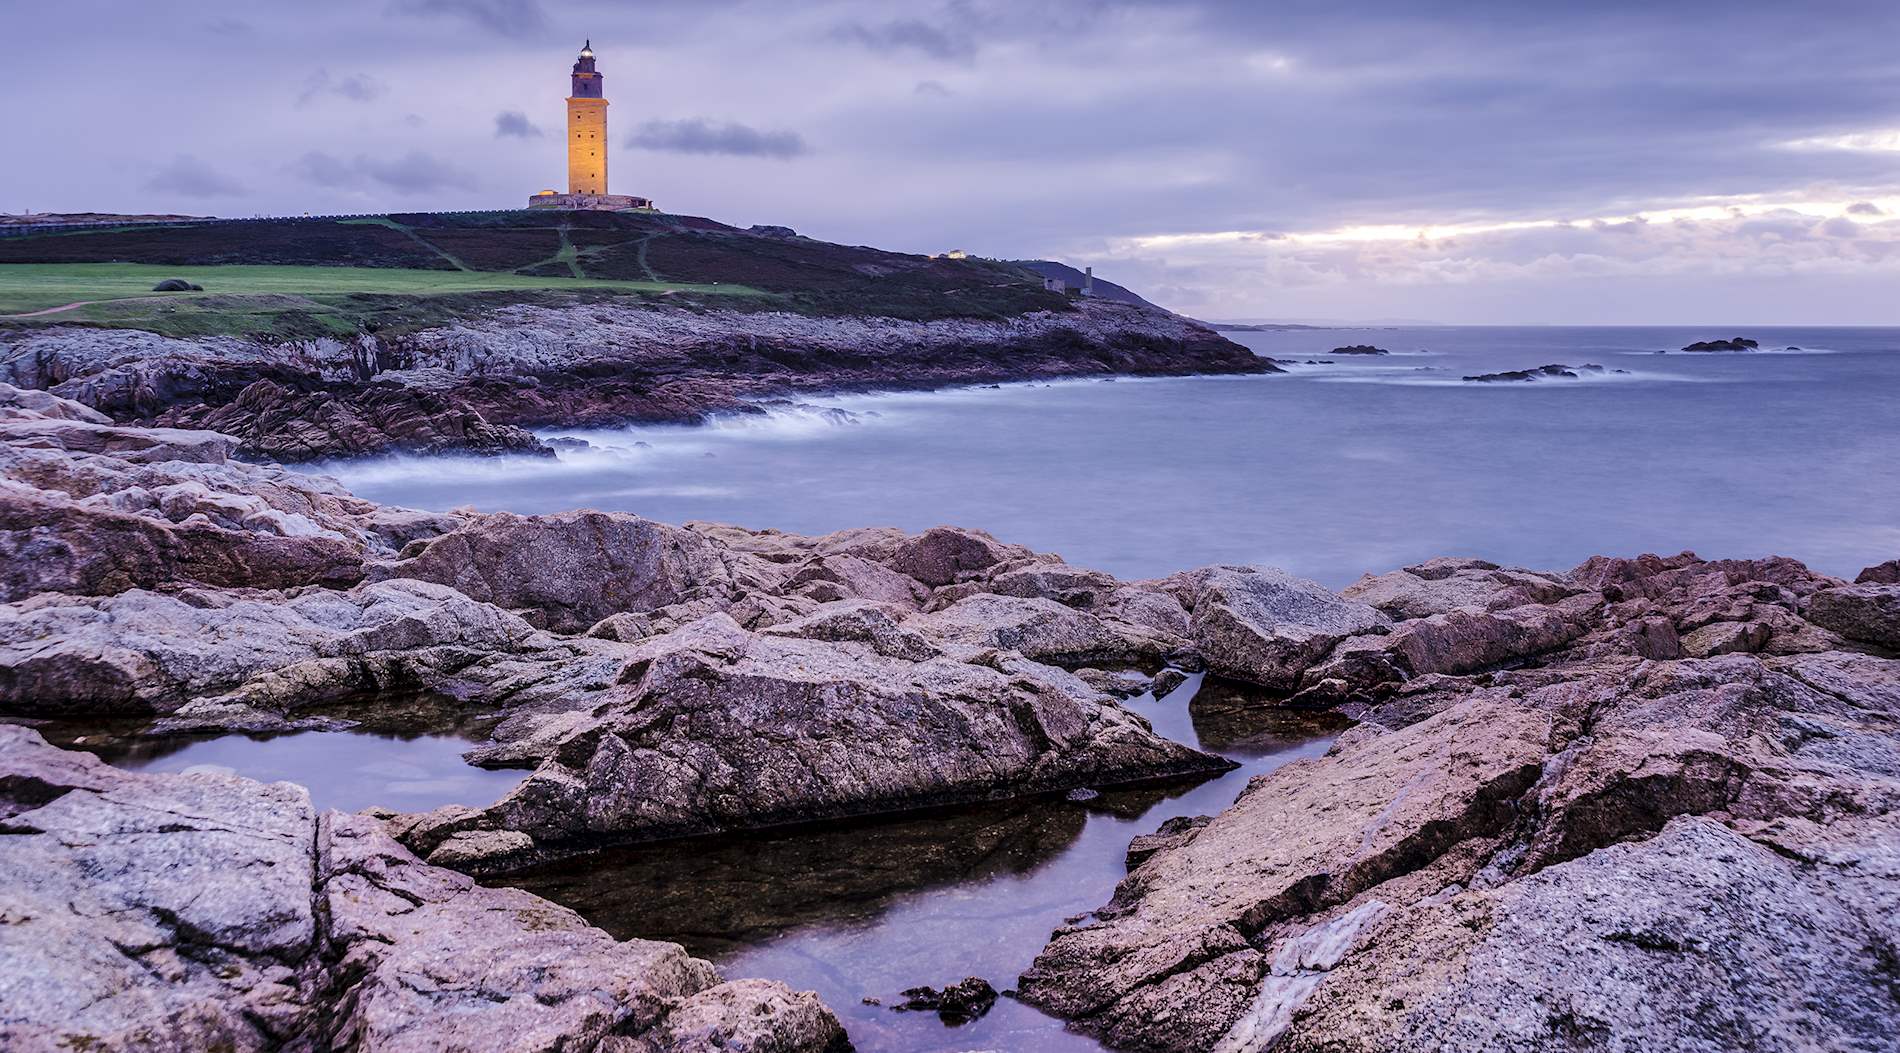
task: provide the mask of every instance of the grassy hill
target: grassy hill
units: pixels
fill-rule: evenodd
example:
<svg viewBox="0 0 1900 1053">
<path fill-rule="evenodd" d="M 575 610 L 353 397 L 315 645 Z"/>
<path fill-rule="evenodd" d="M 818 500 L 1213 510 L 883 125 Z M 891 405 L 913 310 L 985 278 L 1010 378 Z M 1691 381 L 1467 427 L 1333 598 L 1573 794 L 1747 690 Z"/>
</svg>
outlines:
<svg viewBox="0 0 1900 1053">
<path fill-rule="evenodd" d="M 1067 306 L 1063 297 L 1043 291 L 1038 275 L 1017 265 L 981 260 L 943 260 L 817 241 L 770 230 L 747 231 L 702 218 L 661 214 L 521 211 L 133 225 L 0 238 L 0 314 L 9 326 L 71 322 L 152 329 L 179 335 L 246 333 L 293 336 L 426 325 L 505 303 L 665 297 L 671 302 L 829 314 L 873 314 L 904 318 L 999 317 Z M 167 276 L 202 284 L 203 293 L 153 294 L 150 285 Z M 85 306 L 24 318 L 19 315 L 74 303 Z"/>
</svg>

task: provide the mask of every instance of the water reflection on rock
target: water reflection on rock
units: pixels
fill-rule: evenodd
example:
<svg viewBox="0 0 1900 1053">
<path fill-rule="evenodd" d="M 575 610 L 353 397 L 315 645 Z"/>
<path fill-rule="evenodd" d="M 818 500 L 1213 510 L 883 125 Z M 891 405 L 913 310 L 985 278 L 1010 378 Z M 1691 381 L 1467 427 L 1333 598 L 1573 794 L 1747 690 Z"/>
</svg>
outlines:
<svg viewBox="0 0 1900 1053">
<path fill-rule="evenodd" d="M 1085 809 L 1060 799 L 1039 799 L 924 813 L 899 818 L 783 828 L 758 833 L 630 846 L 509 876 L 506 882 L 567 905 L 618 937 L 680 941 L 696 955 L 720 958 L 798 927 L 820 924 L 857 924 L 876 917 L 895 897 L 997 876 L 1026 874 L 1071 846 L 1089 821 Z"/>
<path fill-rule="evenodd" d="M 1202 684 L 1187 707 L 1201 748 L 1234 758 L 1272 754 L 1309 740 L 1316 734 L 1336 735 L 1354 722 L 1336 712 L 1287 708 L 1267 693 L 1243 684 L 1222 681 Z"/>
<path fill-rule="evenodd" d="M 297 730 L 265 733 L 226 732 L 167 734 L 162 722 L 148 720 L 67 722 L 26 721 L 55 745 L 86 750 L 119 768 L 154 772 L 227 771 L 265 782 L 291 781 L 309 788 L 314 806 L 352 811 L 375 805 L 403 811 L 424 811 L 448 804 L 484 806 L 509 793 L 528 773 L 477 768 L 466 763 L 461 755 L 482 738 L 493 719 L 429 696 L 401 695 L 331 707 L 298 723 Z"/>
<path fill-rule="evenodd" d="M 1206 782 L 1103 791 L 1083 801 L 1056 796 L 866 820 L 627 847 L 511 875 L 505 881 L 573 908 L 616 936 L 674 940 L 715 961 L 728 976 L 764 976 L 816 991 L 839 1013 L 859 1051 L 942 1051 L 976 1049 L 1099 1050 L 1099 1045 L 1006 995 L 1055 927 L 1104 903 L 1125 874 L 1129 842 L 1175 817 L 1214 814 L 1229 805 L 1247 780 L 1297 758 L 1319 755 L 1346 722 L 1336 716 L 1281 709 L 1262 696 L 1203 685 L 1198 674 L 1162 703 L 1146 695 L 1128 703 L 1165 735 L 1233 756 L 1242 767 Z M 933 1014 L 893 1012 L 905 989 L 944 982 L 946 977 L 980 977 L 1007 993 L 985 1016 L 950 1029 Z"/>
</svg>

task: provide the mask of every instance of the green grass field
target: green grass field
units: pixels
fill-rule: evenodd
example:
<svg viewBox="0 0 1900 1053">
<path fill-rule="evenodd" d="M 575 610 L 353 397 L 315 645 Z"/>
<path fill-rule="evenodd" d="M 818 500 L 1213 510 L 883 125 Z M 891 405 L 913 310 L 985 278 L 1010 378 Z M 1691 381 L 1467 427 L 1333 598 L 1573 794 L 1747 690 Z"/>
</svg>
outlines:
<svg viewBox="0 0 1900 1053">
<path fill-rule="evenodd" d="M 72 324 L 143 329 L 178 336 L 222 335 L 280 338 L 405 331 L 469 319 L 517 303 L 549 305 L 633 301 L 744 310 L 785 310 L 814 316 L 871 315 L 916 320 L 1013 317 L 1032 311 L 1071 309 L 1066 297 L 1045 290 L 1041 277 L 1013 264 L 975 259 L 949 260 L 737 228 L 707 218 L 665 214 L 520 209 L 480 213 L 409 213 L 336 219 L 256 219 L 203 224 L 145 224 L 0 238 L 0 329 Z M 203 293 L 154 294 L 152 285 L 169 276 L 200 284 Z M 24 318 L 19 316 L 77 303 L 84 306 Z"/>
<path fill-rule="evenodd" d="M 248 296 L 332 297 L 359 294 L 418 296 L 496 292 L 540 292 L 577 289 L 647 294 L 676 293 L 730 296 L 763 296 L 761 291 L 738 285 L 672 283 L 571 277 L 538 277 L 502 272 L 353 267 L 251 265 L 178 266 L 117 263 L 78 263 L 70 264 L 0 264 L 0 315 L 19 314 L 73 303 L 143 299 L 172 302 Z M 204 286 L 203 293 L 153 293 L 152 286 L 174 276 Z"/>
</svg>

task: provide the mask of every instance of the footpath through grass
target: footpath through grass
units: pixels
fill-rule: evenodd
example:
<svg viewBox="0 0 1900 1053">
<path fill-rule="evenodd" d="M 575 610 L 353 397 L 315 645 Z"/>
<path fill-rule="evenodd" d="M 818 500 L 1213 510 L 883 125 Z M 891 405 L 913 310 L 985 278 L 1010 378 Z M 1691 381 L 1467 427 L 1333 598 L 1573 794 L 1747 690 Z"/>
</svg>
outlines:
<svg viewBox="0 0 1900 1053">
<path fill-rule="evenodd" d="M 75 302 L 151 298 L 170 301 L 222 296 L 271 294 L 301 296 L 323 296 L 352 294 L 431 295 L 489 292 L 588 289 L 654 294 L 670 292 L 733 296 L 761 296 L 761 291 L 738 285 L 678 283 L 554 276 L 544 277 L 501 272 L 352 267 L 259 265 L 180 266 L 118 263 L 77 263 L 73 264 L 0 264 L 0 314 L 19 314 Z M 203 293 L 153 293 L 152 286 L 172 276 L 204 286 Z"/>
<path fill-rule="evenodd" d="M 517 303 L 555 304 L 632 298 L 681 303 L 767 304 L 779 298 L 747 286 L 526 275 L 505 272 L 299 265 L 168 265 L 111 263 L 0 264 L 0 327 L 70 324 L 141 329 L 178 337 L 226 335 L 283 338 L 350 335 L 367 331 L 399 331 L 443 324 Z M 203 286 L 203 292 L 157 293 L 151 288 L 161 280 L 175 277 Z"/>
</svg>

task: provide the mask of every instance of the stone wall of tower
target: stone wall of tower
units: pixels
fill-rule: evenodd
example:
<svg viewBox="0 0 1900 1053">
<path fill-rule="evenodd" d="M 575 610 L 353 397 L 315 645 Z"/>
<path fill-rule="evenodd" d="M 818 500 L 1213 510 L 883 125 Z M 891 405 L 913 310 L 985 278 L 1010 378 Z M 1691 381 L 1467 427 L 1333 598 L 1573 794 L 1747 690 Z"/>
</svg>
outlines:
<svg viewBox="0 0 1900 1053">
<path fill-rule="evenodd" d="M 571 97 L 567 100 L 568 152 L 568 193 L 578 195 L 604 195 L 608 193 L 608 175 L 607 104 L 606 99 Z"/>
</svg>

